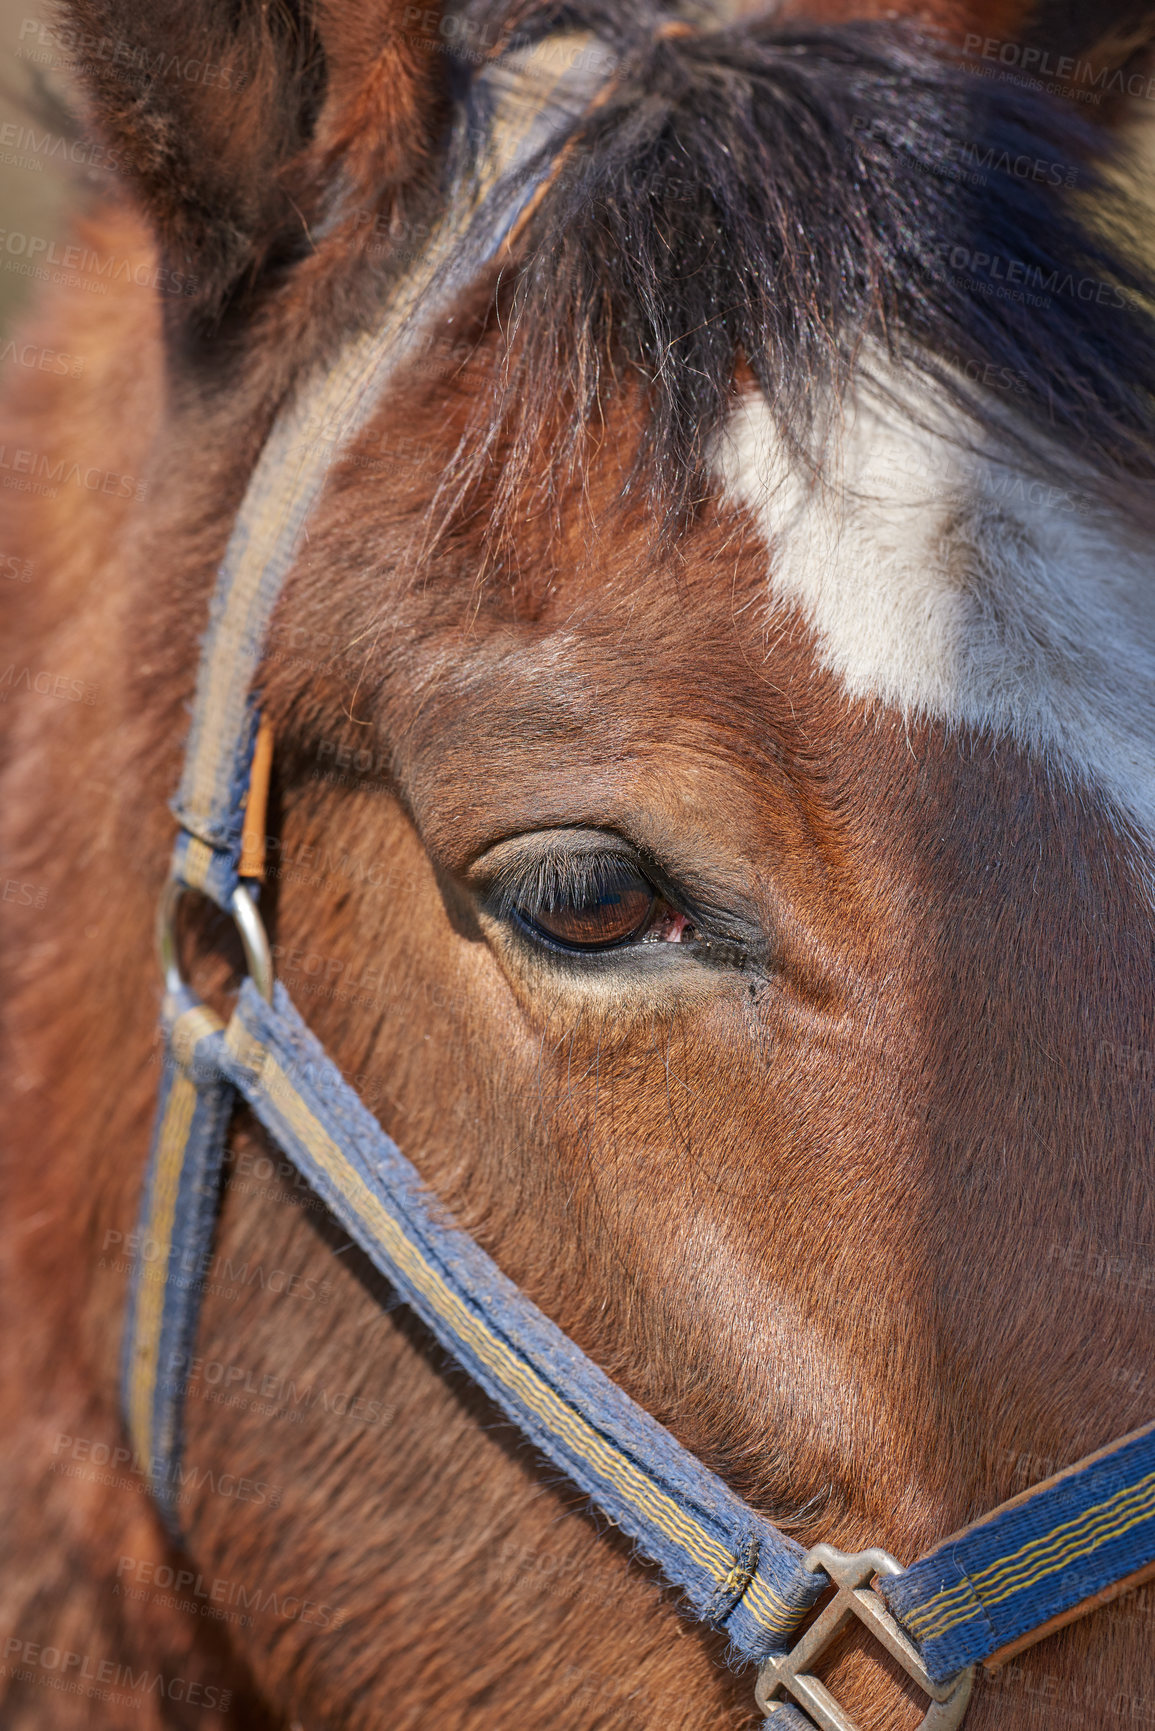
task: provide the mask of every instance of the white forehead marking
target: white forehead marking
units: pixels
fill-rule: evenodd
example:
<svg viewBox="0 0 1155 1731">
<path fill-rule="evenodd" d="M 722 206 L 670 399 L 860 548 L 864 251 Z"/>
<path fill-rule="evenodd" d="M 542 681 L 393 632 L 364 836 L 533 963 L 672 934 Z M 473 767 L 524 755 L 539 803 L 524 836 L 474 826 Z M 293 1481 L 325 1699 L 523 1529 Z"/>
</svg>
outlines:
<svg viewBox="0 0 1155 1731">
<path fill-rule="evenodd" d="M 753 513 L 768 544 L 771 597 L 799 609 L 815 633 L 820 658 L 854 697 L 873 698 L 902 712 L 985 729 L 1041 754 L 1059 775 L 1101 791 L 1148 843 L 1155 839 L 1155 557 L 1126 542 L 1120 529 L 1063 486 L 1030 480 L 917 424 L 902 409 L 859 400 L 844 418 L 826 479 L 819 485 L 787 461 L 765 401 L 754 394 L 745 397 L 720 444 L 717 459 L 725 493 Z"/>
</svg>

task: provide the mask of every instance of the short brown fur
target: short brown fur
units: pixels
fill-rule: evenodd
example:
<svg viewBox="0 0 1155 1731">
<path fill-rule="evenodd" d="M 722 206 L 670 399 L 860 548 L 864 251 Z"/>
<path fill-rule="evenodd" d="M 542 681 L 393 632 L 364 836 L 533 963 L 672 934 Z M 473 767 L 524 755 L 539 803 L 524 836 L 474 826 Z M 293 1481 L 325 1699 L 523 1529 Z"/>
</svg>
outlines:
<svg viewBox="0 0 1155 1731">
<path fill-rule="evenodd" d="M 414 571 L 441 470 L 501 359 L 500 331 L 486 318 L 467 367 L 403 380 L 329 489 L 282 603 L 263 680 L 277 741 L 272 828 L 279 849 L 270 912 L 281 974 L 320 1038 L 448 1206 L 547 1314 L 735 1488 L 800 1538 L 886 1545 L 907 1558 L 1032 1480 L 1149 1419 L 1155 1329 L 1122 1273 L 1154 1238 L 1143 1056 L 1155 1050 L 1150 911 L 1131 853 L 1093 797 L 1057 788 L 1026 754 L 845 699 L 800 619 L 770 613 L 763 543 L 730 506 L 706 502 L 673 554 L 656 555 L 646 516 L 616 503 L 640 429 L 638 403 L 618 400 L 609 437 L 556 514 L 520 524 L 516 565 L 479 581 L 485 513 L 455 522 Z M 360 310 L 345 273 L 355 227 L 275 282 L 254 263 L 276 222 L 263 211 L 247 221 L 242 262 L 221 239 L 205 244 L 206 299 L 194 329 L 166 335 L 160 310 L 135 286 L 85 305 L 49 299 L 30 329 L 92 361 L 81 382 L 40 378 L 8 397 L 1 440 L 148 479 L 147 503 L 11 495 L 2 546 L 34 567 L 11 638 L 14 663 L 96 689 L 91 703 L 14 688 L 8 700 L 5 877 L 35 886 L 46 906 L 7 908 L 9 1152 L 3 1174 L 4 1476 L 12 1538 L 0 1588 L 0 1634 L 233 1691 L 226 1720 L 252 1727 L 697 1727 L 755 1724 L 750 1688 L 654 1579 L 500 1421 L 287 1178 L 262 1182 L 263 1137 L 238 1120 L 217 1252 L 300 1277 L 298 1297 L 218 1281 L 208 1291 L 197 1349 L 205 1362 L 379 1402 L 387 1423 L 218 1403 L 204 1375 L 189 1398 L 188 1461 L 266 1487 L 259 1505 L 202 1490 L 185 1509 L 188 1558 L 171 1553 L 131 1470 L 109 1487 L 61 1436 L 114 1446 L 125 1269 L 116 1247 L 135 1221 L 157 1076 L 151 922 L 172 839 L 169 815 L 209 586 L 250 465 L 287 381 Z M 476 860 L 500 840 L 571 823 L 620 831 L 699 872 L 768 936 L 747 970 L 684 967 L 665 984 L 574 988 L 478 910 Z M 968 1728 L 1113 1727 L 1119 1703 L 1151 1700 L 1152 1587 L 981 1682 Z M 360 78 L 362 30 L 314 19 L 329 64 L 328 106 L 309 138 L 288 130 L 284 161 L 357 162 L 419 199 L 441 94 L 394 59 Z M 264 1610 L 245 1628 L 125 1593 L 151 1561 L 313 1604 L 313 1617 Z M 119 1708 L 5 1677 L 4 1722 L 12 1731 L 121 1725 Z M 916 1724 L 913 1702 L 866 1651 L 853 1647 L 836 1664 L 836 1688 L 873 1731 Z M 123 207 L 87 229 L 88 242 L 118 256 L 200 245 L 195 223 L 161 198 L 150 229 Z M 222 1715 L 148 1694 L 133 1725 L 217 1727 Z M 206 990 L 229 935 L 212 923 L 198 935 Z"/>
</svg>

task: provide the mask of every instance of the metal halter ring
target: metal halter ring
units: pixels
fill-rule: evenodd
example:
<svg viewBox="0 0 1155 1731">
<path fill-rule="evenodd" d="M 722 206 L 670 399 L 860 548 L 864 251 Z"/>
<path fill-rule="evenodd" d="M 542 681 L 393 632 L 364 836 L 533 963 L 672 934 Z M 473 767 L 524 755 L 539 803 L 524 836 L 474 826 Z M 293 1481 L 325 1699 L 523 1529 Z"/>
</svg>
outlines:
<svg viewBox="0 0 1155 1731">
<path fill-rule="evenodd" d="M 767 1731 L 856 1731 L 857 1727 L 821 1681 L 810 1672 L 813 1663 L 852 1617 L 862 1622 L 932 1700 L 918 1731 L 949 1731 L 961 1723 L 972 1692 L 974 1670 L 972 1666 L 937 1684 L 929 1678 L 916 1647 L 890 1614 L 881 1598 L 867 1585 L 875 1576 L 901 1574 L 901 1565 L 884 1550 L 874 1548 L 855 1554 L 842 1553 L 830 1545 L 820 1544 L 808 1551 L 803 1564 L 809 1571 L 826 1570 L 839 1589 L 788 1655 L 771 1658 L 760 1670 L 755 1691 L 756 1704 L 765 1715 Z M 806 1713 L 783 1699 L 791 1695 Z"/>
<path fill-rule="evenodd" d="M 257 990 L 266 1002 L 272 1003 L 274 973 L 271 951 L 266 931 L 253 897 L 243 884 L 238 884 L 231 897 L 231 912 L 240 937 L 249 974 Z M 157 910 L 156 937 L 158 955 L 166 992 L 176 994 L 186 986 L 181 969 L 176 933 L 176 913 L 181 899 L 190 886 L 171 875 L 166 882 Z"/>
</svg>

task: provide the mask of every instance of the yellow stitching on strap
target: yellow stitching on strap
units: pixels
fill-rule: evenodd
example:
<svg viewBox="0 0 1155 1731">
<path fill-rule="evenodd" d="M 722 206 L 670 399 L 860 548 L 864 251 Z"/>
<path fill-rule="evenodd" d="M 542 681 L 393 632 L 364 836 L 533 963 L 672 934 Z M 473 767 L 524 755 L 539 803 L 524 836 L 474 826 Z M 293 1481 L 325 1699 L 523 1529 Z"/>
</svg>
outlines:
<svg viewBox="0 0 1155 1731">
<path fill-rule="evenodd" d="M 143 1256 L 146 1244 L 155 1244 L 161 1251 L 158 1267 L 148 1260 L 142 1268 L 138 1286 L 130 1413 L 130 1423 L 136 1452 L 148 1463 L 152 1457 L 152 1410 L 158 1363 L 167 1271 L 180 1178 L 197 1100 L 196 1087 L 182 1071 L 173 1079 L 159 1136 L 147 1237 L 142 1237 L 140 1252 Z"/>
<path fill-rule="evenodd" d="M 791 1608 L 760 1573 L 756 1573 L 739 1603 L 761 1626 L 778 1633 L 791 1634 L 796 1626 L 802 1613 Z"/>
<path fill-rule="evenodd" d="M 602 1437 L 459 1299 L 366 1185 L 307 1107 L 272 1054 L 267 1052 L 262 1085 L 355 1212 L 458 1337 L 469 1344 L 496 1377 L 519 1396 L 532 1411 L 719 1582 L 726 1581 L 734 1564 L 733 1556 L 632 1463 Z M 763 1611 L 757 1620 L 772 1628 L 793 1626 L 797 1616 L 761 1577 L 755 1583 L 768 1610 L 775 1601 L 780 1609 L 772 1622 Z"/>
<path fill-rule="evenodd" d="M 1136 1484 L 1122 1489 L 1112 1497 L 1090 1508 L 1074 1520 L 1032 1541 L 1010 1557 L 1001 1559 L 973 1578 L 983 1587 L 1009 1587 L 1010 1593 L 1027 1587 L 1052 1570 L 1053 1558 L 1082 1555 L 1128 1530 L 1155 1512 L 1155 1472 Z M 1137 1508 L 1139 1516 L 1121 1525 L 1119 1518 L 1134 1515 Z"/>
<path fill-rule="evenodd" d="M 959 1606 L 966 1605 L 965 1614 L 950 1626 L 954 1627 L 978 1613 L 978 1601 L 968 1577 L 950 1589 L 940 1593 L 920 1607 L 905 1616 L 906 1623 L 924 1638 L 928 1638 L 927 1622 L 952 1612 Z"/>
<path fill-rule="evenodd" d="M 971 1619 L 976 1613 L 969 1602 L 958 1609 L 960 1593 L 972 1594 L 980 1607 L 1002 1603 L 1151 1519 L 1155 1512 L 1155 1474 L 1148 1475 L 1135 1486 L 1126 1487 L 1072 1520 L 1028 1542 L 1008 1558 L 1002 1558 L 948 1592 L 939 1595 L 905 1620 L 923 1640 L 937 1639 Z"/>
</svg>

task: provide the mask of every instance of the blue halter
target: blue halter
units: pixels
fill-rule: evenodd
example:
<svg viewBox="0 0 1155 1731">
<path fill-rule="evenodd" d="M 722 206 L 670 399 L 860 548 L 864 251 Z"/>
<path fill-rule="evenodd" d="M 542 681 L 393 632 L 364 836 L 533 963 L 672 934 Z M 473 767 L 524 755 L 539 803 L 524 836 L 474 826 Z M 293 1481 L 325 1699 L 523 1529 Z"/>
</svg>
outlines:
<svg viewBox="0 0 1155 1731">
<path fill-rule="evenodd" d="M 592 38 L 567 35 L 491 63 L 479 72 L 461 109 L 444 216 L 420 265 L 393 291 L 376 330 L 350 340 L 329 370 L 305 384 L 273 428 L 237 518 L 213 598 L 177 811 L 180 828 L 165 909 L 192 888 L 237 917 L 251 968 L 227 1027 L 186 988 L 168 952 L 164 1009 L 166 1058 L 141 1213 L 124 1346 L 124 1405 L 133 1444 L 173 1534 L 181 1485 L 181 1412 L 218 1207 L 228 1122 L 240 1097 L 351 1236 L 450 1353 L 526 1436 L 681 1589 L 698 1619 L 725 1632 L 738 1656 L 763 1665 L 757 1699 L 777 1730 L 850 1725 L 809 1669 L 819 1650 L 850 1615 L 863 1619 L 933 1698 L 926 1726 L 957 1725 L 966 1707 L 975 1662 L 995 1663 L 1155 1572 L 1155 1426 L 1120 1441 L 974 1523 L 905 1570 L 878 1550 L 850 1559 L 823 1545 L 808 1553 L 747 1506 L 617 1387 L 452 1223 L 307 1029 L 281 985 L 275 988 L 254 896 L 240 877 L 242 831 L 258 713 L 253 687 L 271 614 L 331 465 L 433 322 L 496 255 L 549 177 L 571 126 L 610 77 L 608 52 Z M 809 1611 L 834 1584 L 835 1597 L 788 1652 Z"/>
</svg>

